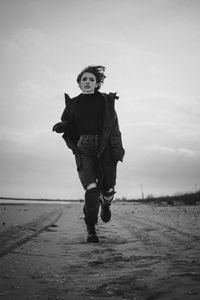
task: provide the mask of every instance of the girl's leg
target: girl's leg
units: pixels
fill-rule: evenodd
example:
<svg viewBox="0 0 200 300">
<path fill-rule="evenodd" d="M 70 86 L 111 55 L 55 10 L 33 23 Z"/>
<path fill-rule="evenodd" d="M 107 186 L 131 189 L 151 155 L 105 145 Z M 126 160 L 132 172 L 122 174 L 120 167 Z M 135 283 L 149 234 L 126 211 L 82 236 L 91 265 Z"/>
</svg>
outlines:
<svg viewBox="0 0 200 300">
<path fill-rule="evenodd" d="M 96 225 L 98 221 L 99 203 L 99 192 L 97 187 L 93 187 L 86 190 L 85 195 L 85 201 L 83 210 L 85 217 L 85 222 L 87 226 L 88 235 L 87 240 L 87 242 L 93 242 L 98 243 L 99 241 L 99 239 L 96 233 L 95 226 Z"/>
<path fill-rule="evenodd" d="M 85 199 L 83 211 L 85 216 L 85 222 L 88 226 L 92 225 L 90 226 L 96 225 L 98 221 L 99 203 L 99 191 L 97 187 L 98 186 L 87 189 L 86 190 L 85 195 Z"/>
<path fill-rule="evenodd" d="M 100 167 L 102 171 L 100 172 L 102 173 L 101 186 L 100 190 L 101 190 L 100 197 L 101 211 L 101 215 L 100 213 L 101 219 L 105 222 L 109 222 L 111 218 L 111 213 L 110 206 L 114 197 L 115 191 L 116 178 L 117 164 L 112 159 L 108 159 L 103 161 Z"/>
<path fill-rule="evenodd" d="M 94 157 L 92 156 L 81 154 L 80 158 L 81 162 L 79 165 L 78 172 L 80 180 L 85 190 L 85 198 L 83 210 L 85 218 L 84 219 L 87 226 L 88 235 L 87 240 L 89 242 L 99 242 L 98 236 L 96 235 L 95 226 L 96 225 L 98 221 L 99 205 L 99 189 L 97 188 L 96 169 L 96 162 Z"/>
</svg>

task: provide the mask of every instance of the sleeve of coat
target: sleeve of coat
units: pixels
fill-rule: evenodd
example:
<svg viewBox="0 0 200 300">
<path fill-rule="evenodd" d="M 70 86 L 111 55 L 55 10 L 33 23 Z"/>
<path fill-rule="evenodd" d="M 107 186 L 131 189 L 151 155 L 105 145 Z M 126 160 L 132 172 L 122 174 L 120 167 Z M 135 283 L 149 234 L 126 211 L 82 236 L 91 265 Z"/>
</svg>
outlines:
<svg viewBox="0 0 200 300">
<path fill-rule="evenodd" d="M 74 154 L 77 152 L 77 148 L 78 134 L 77 129 L 74 118 L 73 119 L 72 108 L 72 102 L 70 101 L 66 106 L 61 117 L 62 122 L 63 122 L 66 124 L 65 129 L 63 136 L 62 136 L 68 147 L 72 150 Z"/>
<path fill-rule="evenodd" d="M 111 133 L 110 140 L 111 150 L 112 156 L 115 161 L 123 161 L 123 156 L 124 158 L 125 151 L 123 147 L 122 142 L 121 132 L 120 132 L 118 120 L 118 119 L 116 114 L 115 122 Z"/>
</svg>

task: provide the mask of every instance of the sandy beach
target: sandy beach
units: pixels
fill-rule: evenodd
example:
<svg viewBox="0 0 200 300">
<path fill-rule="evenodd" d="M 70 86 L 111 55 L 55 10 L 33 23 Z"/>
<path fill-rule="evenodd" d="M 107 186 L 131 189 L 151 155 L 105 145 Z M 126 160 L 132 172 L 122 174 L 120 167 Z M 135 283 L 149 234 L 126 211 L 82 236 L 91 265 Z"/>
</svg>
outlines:
<svg viewBox="0 0 200 300">
<path fill-rule="evenodd" d="M 10 201 L 12 203 L 1 203 L 0 201 L 0 233 L 17 226 L 22 226 L 28 223 L 32 220 L 36 219 L 40 216 L 44 215 L 51 212 L 55 210 L 55 205 L 35 204 L 14 203 Z"/>
<path fill-rule="evenodd" d="M 9 250 L 0 257 L 0 299 L 12 300 L 16 299 L 25 300 L 39 299 L 44 300 L 67 299 L 71 300 L 102 299 L 124 299 L 149 300 L 158 299 L 167 300 L 179 299 L 200 300 L 200 205 L 188 206 L 184 205 L 174 206 L 132 203 L 112 203 L 112 221 L 106 225 L 99 219 L 97 229 L 100 240 L 100 244 L 86 244 L 86 231 L 82 211 L 82 203 L 73 204 L 51 205 L 47 204 L 41 205 L 0 206 L 2 222 L 7 223 L 0 232 L 1 250 L 4 246 L 4 243 L 23 235 L 30 231 L 34 233 L 26 240 Z"/>
</svg>

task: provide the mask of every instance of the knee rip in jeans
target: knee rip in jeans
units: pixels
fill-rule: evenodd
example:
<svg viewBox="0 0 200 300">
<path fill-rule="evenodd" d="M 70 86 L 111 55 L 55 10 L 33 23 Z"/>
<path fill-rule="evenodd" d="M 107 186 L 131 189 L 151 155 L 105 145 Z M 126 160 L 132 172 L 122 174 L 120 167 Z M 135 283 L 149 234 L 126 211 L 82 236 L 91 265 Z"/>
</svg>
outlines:
<svg viewBox="0 0 200 300">
<path fill-rule="evenodd" d="M 114 197 L 113 193 L 112 195 L 106 196 L 104 195 L 102 196 L 104 201 L 112 202 L 110 201 L 112 201 Z"/>
<path fill-rule="evenodd" d="M 111 203 L 112 199 L 113 201 L 114 195 L 115 193 L 114 188 L 111 188 L 105 192 L 101 195 L 101 199 L 104 204 L 109 203 Z"/>
<path fill-rule="evenodd" d="M 90 184 L 86 187 L 86 191 L 87 190 L 97 187 L 97 186 L 96 182 Z"/>
</svg>

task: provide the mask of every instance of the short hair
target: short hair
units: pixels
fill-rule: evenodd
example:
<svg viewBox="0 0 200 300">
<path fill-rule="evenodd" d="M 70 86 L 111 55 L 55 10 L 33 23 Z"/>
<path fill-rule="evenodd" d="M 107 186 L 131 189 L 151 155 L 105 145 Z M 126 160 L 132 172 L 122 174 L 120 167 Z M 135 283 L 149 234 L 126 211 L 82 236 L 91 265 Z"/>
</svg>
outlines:
<svg viewBox="0 0 200 300">
<path fill-rule="evenodd" d="M 88 66 L 82 70 L 80 74 L 77 76 L 77 80 L 76 80 L 79 85 L 83 74 L 86 72 L 92 73 L 95 76 L 96 80 L 98 86 L 94 89 L 97 90 L 99 90 L 104 81 L 104 80 L 106 77 L 104 73 L 105 71 L 105 67 L 100 65 L 96 66 L 91 65 L 89 66 Z"/>
</svg>

